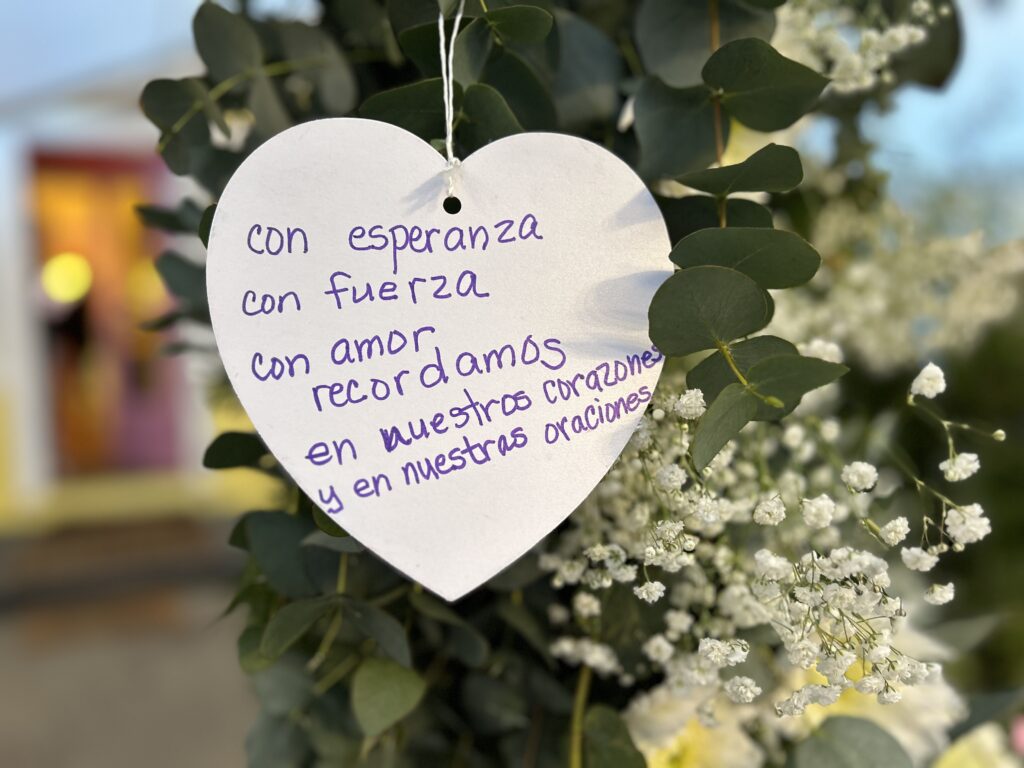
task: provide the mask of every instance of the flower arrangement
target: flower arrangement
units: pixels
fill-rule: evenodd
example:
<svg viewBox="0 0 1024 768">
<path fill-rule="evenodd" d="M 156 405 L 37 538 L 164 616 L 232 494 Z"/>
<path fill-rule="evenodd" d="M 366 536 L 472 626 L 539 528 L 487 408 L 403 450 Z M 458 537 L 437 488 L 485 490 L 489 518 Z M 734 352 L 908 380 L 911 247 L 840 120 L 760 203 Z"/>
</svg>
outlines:
<svg viewBox="0 0 1024 768">
<path fill-rule="evenodd" d="M 456 39 L 456 141 L 464 153 L 518 130 L 563 130 L 594 139 L 629 161 L 659 194 L 678 268 L 651 306 L 651 338 L 670 360 L 640 426 L 617 463 L 569 520 L 512 567 L 457 604 L 445 605 L 374 558 L 296 489 L 254 433 L 225 433 L 206 451 L 206 466 L 261 471 L 282 481 L 280 509 L 243 515 L 231 539 L 249 558 L 232 608 L 248 609 L 238 655 L 264 706 L 247 742 L 250 765 L 715 766 L 923 765 L 943 752 L 968 709 L 941 674 L 948 650 L 928 636 L 920 617 L 955 599 L 956 583 L 931 576 L 939 563 L 985 541 L 994 527 L 982 506 L 957 486 L 981 470 L 977 442 L 1005 440 L 1004 432 L 963 423 L 939 410 L 948 383 L 936 359 L 969 352 L 987 327 L 1013 310 L 1024 251 L 1018 243 L 991 250 L 980 235 L 932 240 L 887 198 L 857 117 L 907 82 L 940 84 L 957 59 L 958 13 L 948 2 L 852 3 L 819 0 L 663 0 L 518 4 L 479 0 L 466 5 L 467 24 Z M 201 77 L 151 82 L 141 107 L 162 133 L 158 149 L 173 172 L 194 178 L 214 202 L 234 168 L 260 143 L 294 122 L 351 113 L 401 125 L 430 141 L 443 137 L 437 65 L 437 4 L 412 0 L 326 2 L 315 26 L 232 13 L 206 2 L 195 16 L 196 45 L 208 71 Z M 169 251 L 156 264 L 179 306 L 152 327 L 209 324 L 201 263 Z M 818 118 L 838 125 L 835 158 L 807 175 L 796 151 L 778 144 Z M 213 208 L 187 201 L 177 209 L 143 208 L 150 224 L 207 239 Z M 918 419 L 944 455 L 927 467 L 898 444 L 908 419 Z M 1005 738 L 989 728 L 955 746 L 1006 760 Z M 891 403 L 866 411 L 857 399 L 877 381 L 900 382 Z M 761 133 L 758 150 L 729 161 L 744 130 Z M 694 310 L 696 296 L 718 307 L 712 319 Z"/>
</svg>

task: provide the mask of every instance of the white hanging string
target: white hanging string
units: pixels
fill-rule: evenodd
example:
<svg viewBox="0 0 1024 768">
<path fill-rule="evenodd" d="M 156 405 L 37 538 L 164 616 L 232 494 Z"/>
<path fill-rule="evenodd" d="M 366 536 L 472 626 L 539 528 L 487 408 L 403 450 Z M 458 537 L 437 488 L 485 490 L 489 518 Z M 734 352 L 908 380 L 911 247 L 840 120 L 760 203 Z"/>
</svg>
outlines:
<svg viewBox="0 0 1024 768">
<path fill-rule="evenodd" d="M 459 165 L 459 161 L 454 155 L 453 145 L 454 101 L 454 84 L 453 67 L 455 43 L 463 16 L 465 0 L 460 0 L 456 13 L 451 37 L 446 51 L 445 21 L 443 9 L 438 16 L 439 52 L 441 62 L 442 82 L 446 131 L 445 144 L 447 163 L 445 173 L 448 186 L 448 196 L 454 196 L 453 170 Z"/>
</svg>

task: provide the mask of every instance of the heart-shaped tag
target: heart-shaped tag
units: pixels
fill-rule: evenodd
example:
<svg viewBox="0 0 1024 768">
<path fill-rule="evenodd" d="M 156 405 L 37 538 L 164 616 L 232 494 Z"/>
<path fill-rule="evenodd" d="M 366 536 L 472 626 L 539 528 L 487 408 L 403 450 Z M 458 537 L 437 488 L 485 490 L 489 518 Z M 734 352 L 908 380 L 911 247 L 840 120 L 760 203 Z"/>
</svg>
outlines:
<svg viewBox="0 0 1024 768">
<path fill-rule="evenodd" d="M 494 141 L 448 172 L 445 159 L 416 136 L 389 124 L 359 119 L 330 119 L 295 126 L 263 144 L 238 168 L 219 201 L 211 232 L 207 275 L 210 312 L 223 363 L 236 393 L 268 447 L 301 488 L 346 530 L 395 567 L 450 601 L 460 597 L 511 563 L 579 506 L 625 446 L 654 391 L 663 359 L 648 339 L 647 309 L 657 287 L 669 276 L 669 241 L 660 211 L 643 183 L 625 163 L 595 144 L 566 135 L 525 133 Z"/>
</svg>

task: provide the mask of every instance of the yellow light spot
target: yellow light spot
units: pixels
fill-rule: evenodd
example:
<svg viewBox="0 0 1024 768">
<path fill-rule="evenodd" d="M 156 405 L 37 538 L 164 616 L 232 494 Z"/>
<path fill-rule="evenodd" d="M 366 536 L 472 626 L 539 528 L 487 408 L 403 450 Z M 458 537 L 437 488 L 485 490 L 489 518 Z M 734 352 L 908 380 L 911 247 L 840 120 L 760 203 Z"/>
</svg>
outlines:
<svg viewBox="0 0 1024 768">
<path fill-rule="evenodd" d="M 43 266 L 40 278 L 43 289 L 48 298 L 57 303 L 68 304 L 77 302 L 86 296 L 92 285 L 93 275 L 91 266 L 86 258 L 79 254 L 71 252 L 64 252 L 49 258 Z"/>
</svg>

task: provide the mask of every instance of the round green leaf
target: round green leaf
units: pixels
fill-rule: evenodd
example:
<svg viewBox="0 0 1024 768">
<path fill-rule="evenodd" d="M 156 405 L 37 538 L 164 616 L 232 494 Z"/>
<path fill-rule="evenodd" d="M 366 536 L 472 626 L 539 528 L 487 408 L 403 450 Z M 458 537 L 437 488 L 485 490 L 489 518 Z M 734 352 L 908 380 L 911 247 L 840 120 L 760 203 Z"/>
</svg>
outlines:
<svg viewBox="0 0 1024 768">
<path fill-rule="evenodd" d="M 383 121 L 397 125 L 428 141 L 433 138 L 444 136 L 445 132 L 444 104 L 441 78 L 434 78 L 376 93 L 365 101 L 358 110 L 361 117 Z M 461 89 L 456 83 L 455 90 L 456 110 L 461 105 Z"/>
<path fill-rule="evenodd" d="M 534 68 L 519 55 L 503 48 L 501 54 L 491 58 L 485 66 L 481 80 L 496 89 L 506 101 L 520 124 L 528 130 L 544 130 L 554 128 L 557 122 L 555 106 L 548 88 L 543 84 Z"/>
<path fill-rule="evenodd" d="M 740 163 L 723 167 L 700 170 L 680 176 L 677 180 L 684 185 L 721 197 L 737 192 L 763 191 L 768 192 L 786 192 L 799 185 L 803 177 L 803 172 L 799 154 L 792 148 L 772 143 L 762 148 Z"/>
<path fill-rule="evenodd" d="M 613 119 L 620 107 L 619 85 L 624 66 L 618 47 L 602 31 L 577 15 L 558 8 L 555 13 L 558 29 L 559 64 L 553 80 L 552 87 L 559 123 L 563 127 L 581 127 L 597 121 Z"/>
<path fill-rule="evenodd" d="M 551 31 L 553 24 L 553 16 L 544 9 L 527 5 L 516 5 L 487 11 L 485 17 L 490 26 L 503 42 L 517 44 L 535 44 L 543 41 Z"/>
<path fill-rule="evenodd" d="M 701 266 L 675 272 L 656 292 L 649 311 L 651 339 L 662 352 L 670 356 L 682 356 L 717 346 L 748 335 L 764 327 L 769 320 L 769 307 L 766 292 L 750 278 L 736 270 L 717 266 Z"/>
<path fill-rule="evenodd" d="M 255 433 L 233 432 L 226 432 L 217 436 L 211 443 L 206 450 L 203 457 L 203 466 L 209 469 L 223 469 L 243 467 L 258 467 L 261 459 L 269 452 L 259 435 Z"/>
<path fill-rule="evenodd" d="M 678 0 L 643 0 L 636 14 L 636 42 L 638 51 L 647 71 L 675 87 L 691 86 L 701 83 L 701 68 L 711 54 L 711 30 L 710 4 L 705 0 L 682 2 Z M 737 0 L 719 0 L 717 9 L 720 40 L 722 43 L 746 37 L 770 38 L 775 27 L 774 14 L 751 7 Z"/>
<path fill-rule="evenodd" d="M 521 132 L 522 128 L 506 101 L 497 90 L 487 84 L 475 83 L 466 89 L 462 105 L 461 119 L 459 123 L 459 136 L 467 152 L 471 152 L 499 138 Z"/>
<path fill-rule="evenodd" d="M 404 718 L 416 708 L 426 691 L 426 683 L 416 672 L 387 659 L 371 657 L 364 660 L 356 671 L 352 683 L 351 694 L 352 706 L 357 722 L 365 735 L 371 737 L 380 734 Z"/>
<path fill-rule="evenodd" d="M 706 88 L 699 86 L 681 89 L 669 87 L 657 78 L 649 77 L 642 82 L 636 95 L 634 107 L 636 132 L 641 154 L 638 171 L 643 178 L 653 179 L 674 177 L 708 166 L 715 158 L 715 139 L 712 101 Z M 723 140 L 728 141 L 728 124 L 723 126 Z"/>
<path fill-rule="evenodd" d="M 790 757 L 787 768 L 821 768 L 825 766 L 840 768 L 911 768 L 912 762 L 898 742 L 886 731 L 868 720 L 852 717 L 838 716 L 828 718 L 820 727 L 804 740 L 798 743 Z"/>
<path fill-rule="evenodd" d="M 259 39 L 255 31 L 244 17 L 234 14 L 211 2 L 203 2 L 193 18 L 193 31 L 197 52 L 206 65 L 212 80 L 218 82 L 260 66 L 263 61 L 263 53 Z"/>
<path fill-rule="evenodd" d="M 748 127 L 761 131 L 773 131 L 787 128 L 813 108 L 828 80 L 813 70 L 781 55 L 772 46 L 760 39 L 748 38 L 728 43 L 717 50 L 706 63 L 702 71 L 703 79 L 708 86 L 721 92 L 721 102 L 731 115 Z"/>
<path fill-rule="evenodd" d="M 812 278 L 820 265 L 820 256 L 812 246 L 796 234 L 782 230 L 757 228 L 729 227 L 703 229 L 693 233 L 676 244 L 670 255 L 671 260 L 682 268 L 690 268 L 703 265 L 715 265 L 729 267 L 745 274 L 766 289 L 782 289 L 804 284 Z"/>
<path fill-rule="evenodd" d="M 309 630 L 316 621 L 333 609 L 336 605 L 336 600 L 331 596 L 296 601 L 283 606 L 272 616 L 265 629 L 260 644 L 260 652 L 264 658 L 276 659 Z"/>
</svg>

